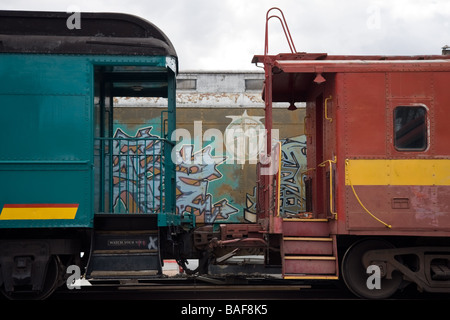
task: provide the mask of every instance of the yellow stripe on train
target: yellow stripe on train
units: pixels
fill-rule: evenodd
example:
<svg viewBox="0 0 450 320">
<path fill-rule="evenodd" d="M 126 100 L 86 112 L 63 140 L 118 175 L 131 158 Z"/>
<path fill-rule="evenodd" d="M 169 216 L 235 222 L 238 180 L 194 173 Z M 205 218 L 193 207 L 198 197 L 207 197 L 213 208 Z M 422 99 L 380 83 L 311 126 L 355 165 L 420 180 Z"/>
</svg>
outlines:
<svg viewBox="0 0 450 320">
<path fill-rule="evenodd" d="M 71 219 L 75 219 L 76 214 L 78 209 L 79 204 L 5 204 L 0 214 L 0 220 L 38 220 L 61 219 L 67 220 Z"/>
<path fill-rule="evenodd" d="M 358 159 L 346 159 L 346 185 L 401 185 L 446 186 L 450 185 L 450 159 Z"/>
</svg>

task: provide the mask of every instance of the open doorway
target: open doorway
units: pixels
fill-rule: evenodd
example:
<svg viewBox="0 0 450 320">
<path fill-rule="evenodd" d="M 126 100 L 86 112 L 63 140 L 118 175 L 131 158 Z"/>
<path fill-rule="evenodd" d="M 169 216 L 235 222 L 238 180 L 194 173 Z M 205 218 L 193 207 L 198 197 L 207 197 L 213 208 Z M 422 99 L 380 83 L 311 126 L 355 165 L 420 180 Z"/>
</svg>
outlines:
<svg viewBox="0 0 450 320">
<path fill-rule="evenodd" d="M 174 189 L 174 169 L 170 157 L 173 143 L 169 140 L 175 127 L 175 75 L 166 69 L 158 70 L 153 66 L 115 65 L 100 65 L 94 67 L 94 107 L 95 121 L 94 136 L 95 198 L 94 202 L 95 213 L 117 213 L 121 214 L 132 213 L 155 214 L 164 213 L 169 211 L 173 212 L 175 206 L 173 192 L 168 191 Z M 160 115 L 159 132 L 155 134 L 150 130 L 142 130 L 132 136 L 117 128 L 120 124 L 120 120 L 116 113 L 115 102 L 119 99 L 138 98 L 141 97 L 159 97 L 167 99 L 167 107 L 158 111 Z"/>
</svg>

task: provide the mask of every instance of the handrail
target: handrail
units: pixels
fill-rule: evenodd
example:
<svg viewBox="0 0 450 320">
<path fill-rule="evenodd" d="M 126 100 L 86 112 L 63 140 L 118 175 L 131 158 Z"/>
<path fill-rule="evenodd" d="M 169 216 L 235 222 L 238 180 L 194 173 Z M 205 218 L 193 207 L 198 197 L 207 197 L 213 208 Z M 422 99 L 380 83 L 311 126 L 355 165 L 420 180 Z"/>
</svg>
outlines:
<svg viewBox="0 0 450 320">
<path fill-rule="evenodd" d="M 267 11 L 266 15 L 265 36 L 265 46 L 264 55 L 267 56 L 268 54 L 268 21 L 272 18 L 277 18 L 280 22 L 286 37 L 289 46 L 292 53 L 296 53 L 297 51 L 296 49 L 285 18 L 283 13 L 282 10 L 276 7 L 272 7 Z M 278 16 L 277 15 L 273 15 L 269 16 L 269 12 L 273 10 L 278 10 L 281 14 L 282 19 Z"/>
<path fill-rule="evenodd" d="M 278 141 L 279 151 L 279 164 L 277 176 L 277 193 L 278 197 L 277 202 L 277 215 L 275 216 L 279 217 L 280 215 L 280 200 L 281 196 L 280 192 L 281 174 L 281 160 L 282 154 L 281 145 L 282 147 L 281 141 Z"/>
<path fill-rule="evenodd" d="M 337 220 L 337 212 L 334 212 L 333 209 L 333 180 L 332 167 L 332 163 L 337 163 L 337 158 L 335 155 L 334 160 L 326 160 L 317 166 L 324 167 L 327 162 L 329 163 L 330 173 L 330 181 L 329 185 L 330 189 L 330 212 L 333 216 L 334 215 L 335 220 Z"/>
<path fill-rule="evenodd" d="M 357 194 L 351 182 L 350 175 L 348 174 L 347 178 L 351 188 L 353 192 L 356 199 L 362 208 L 374 219 L 382 224 L 388 228 L 392 228 L 392 225 L 386 223 L 380 219 L 378 218 L 367 209 L 363 204 Z M 345 162 L 346 167 L 350 166 L 349 165 L 349 159 L 346 159 Z"/>
<path fill-rule="evenodd" d="M 98 150 L 99 154 L 95 154 L 95 162 L 99 167 L 96 176 L 100 191 L 98 195 L 98 212 L 105 212 L 105 208 L 112 213 L 122 213 L 122 209 L 127 213 L 162 213 L 165 209 L 163 200 L 166 184 L 164 177 L 165 167 L 164 158 L 164 149 L 170 141 L 164 138 L 152 136 L 153 137 L 94 137 L 97 144 L 94 150 Z M 116 207 L 122 201 L 124 208 Z"/>
<path fill-rule="evenodd" d="M 325 99 L 324 104 L 324 109 L 325 109 L 324 111 L 325 119 L 330 121 L 331 122 L 334 120 L 330 117 L 328 117 L 328 113 L 327 106 L 328 100 L 331 100 L 332 98 L 331 94 L 329 97 Z"/>
<path fill-rule="evenodd" d="M 116 140 L 129 141 L 137 141 L 141 140 L 142 141 L 147 140 L 160 141 L 168 143 L 174 146 L 175 144 L 174 142 L 166 138 L 156 137 L 132 137 L 128 138 L 124 137 L 116 137 L 118 138 L 112 137 L 95 137 L 94 140 L 105 141 L 112 141 Z"/>
</svg>

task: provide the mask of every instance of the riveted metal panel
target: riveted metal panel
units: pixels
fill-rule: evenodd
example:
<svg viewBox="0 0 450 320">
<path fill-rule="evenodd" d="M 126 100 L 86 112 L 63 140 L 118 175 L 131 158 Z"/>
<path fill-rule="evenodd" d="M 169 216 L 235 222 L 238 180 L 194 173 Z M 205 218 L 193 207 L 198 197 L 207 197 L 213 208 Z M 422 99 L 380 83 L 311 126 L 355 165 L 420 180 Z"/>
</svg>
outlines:
<svg viewBox="0 0 450 320">
<path fill-rule="evenodd" d="M 0 228 L 33 227 L 91 227 L 93 222 L 94 200 L 93 180 L 94 156 L 94 66 L 104 66 L 114 71 L 116 66 L 121 67 L 120 71 L 135 72 L 149 71 L 168 72 L 167 57 L 101 56 L 2 54 L 0 58 L 0 75 L 6 80 L 0 89 L 0 119 L 2 147 L 0 151 L 0 179 L 5 183 L 0 186 Z M 63 209 L 60 216 L 54 217 L 53 213 L 59 205 L 62 209 L 70 205 L 77 210 L 74 218 L 70 220 Z M 19 212 L 21 217 L 30 217 L 30 219 L 11 219 L 13 212 Z M 6 204 L 5 216 L 1 217 Z M 46 205 L 50 209 L 44 213 Z"/>
<path fill-rule="evenodd" d="M 0 187 L 1 228 L 22 227 L 46 227 L 69 226 L 87 227 L 92 225 L 91 209 L 92 141 L 93 124 L 92 119 L 92 80 L 90 66 L 85 57 L 37 55 L 19 55 L 5 54 L 0 56 L 0 74 L 4 81 L 0 90 L 0 120 L 2 147 L 0 151 L 0 179 L 3 183 Z M 68 205 L 76 206 L 76 213 L 74 219 L 68 219 L 61 209 L 61 216 L 51 214 L 55 209 L 56 204 L 63 208 Z M 15 206 L 16 210 L 11 212 L 22 212 L 21 216 L 31 218 L 16 220 L 6 211 L 7 206 Z M 46 207 L 50 208 L 47 214 L 36 214 L 32 212 L 44 212 Z M 37 205 L 34 210 L 30 205 Z"/>
</svg>

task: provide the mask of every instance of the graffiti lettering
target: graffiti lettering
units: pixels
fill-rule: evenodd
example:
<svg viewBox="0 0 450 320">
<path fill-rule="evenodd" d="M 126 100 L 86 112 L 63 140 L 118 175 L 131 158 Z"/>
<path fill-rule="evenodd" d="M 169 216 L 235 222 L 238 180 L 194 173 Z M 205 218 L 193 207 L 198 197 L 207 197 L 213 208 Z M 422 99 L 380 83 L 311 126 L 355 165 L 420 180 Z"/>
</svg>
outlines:
<svg viewBox="0 0 450 320">
<path fill-rule="evenodd" d="M 280 213 L 282 216 L 295 215 L 305 211 L 306 209 L 306 200 L 304 178 L 304 173 L 306 170 L 306 137 L 302 135 L 285 139 L 281 139 L 282 145 L 281 168 L 280 191 Z M 256 186 L 251 194 L 246 194 L 246 207 L 244 210 L 245 220 L 252 222 L 256 222 Z"/>
<path fill-rule="evenodd" d="M 306 210 L 306 204 L 305 185 L 303 180 L 305 177 L 303 173 L 306 171 L 306 141 L 305 136 L 298 136 L 281 140 L 282 144 L 281 178 L 280 191 L 280 202 L 281 200 L 280 214 L 285 216 L 291 214 L 297 214 Z"/>
<path fill-rule="evenodd" d="M 114 140 L 112 164 L 115 212 L 120 212 L 121 208 L 130 212 L 159 212 L 161 204 L 161 182 L 164 168 L 163 164 L 162 143 L 159 137 L 151 134 L 152 127 L 146 127 L 138 130 L 134 137 L 127 135 L 122 129 L 117 129 L 114 135 L 118 140 Z M 212 147 L 208 146 L 195 153 L 193 144 L 178 146 L 172 154 L 176 167 L 176 207 L 177 213 L 187 212 L 195 214 L 198 222 L 213 223 L 217 218 L 226 219 L 239 211 L 225 199 L 214 202 L 213 197 L 208 190 L 210 181 L 221 179 L 222 175 L 217 166 L 225 162 L 226 156 L 211 156 Z M 132 140 L 128 138 L 143 138 Z"/>
</svg>

